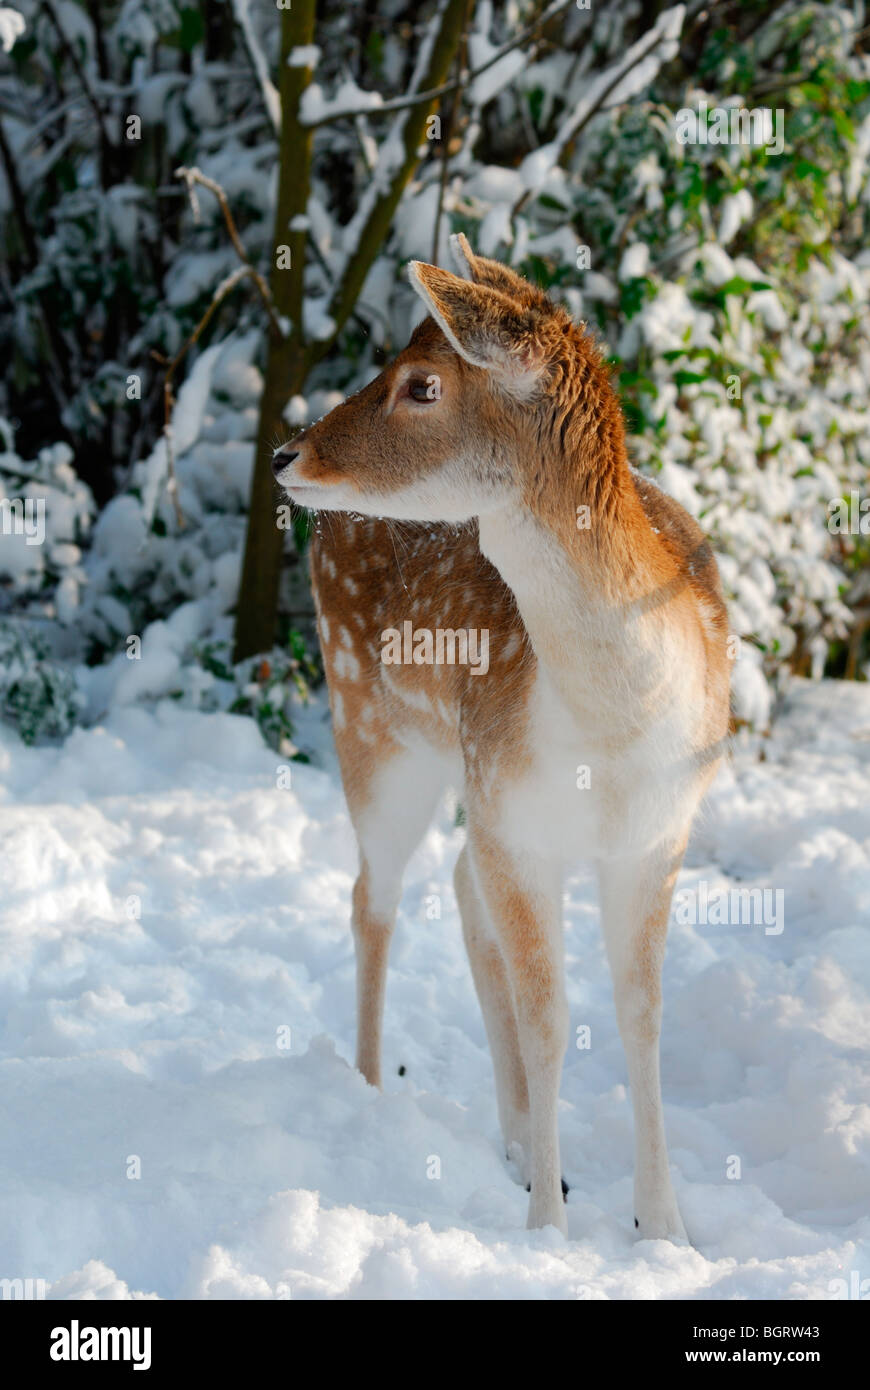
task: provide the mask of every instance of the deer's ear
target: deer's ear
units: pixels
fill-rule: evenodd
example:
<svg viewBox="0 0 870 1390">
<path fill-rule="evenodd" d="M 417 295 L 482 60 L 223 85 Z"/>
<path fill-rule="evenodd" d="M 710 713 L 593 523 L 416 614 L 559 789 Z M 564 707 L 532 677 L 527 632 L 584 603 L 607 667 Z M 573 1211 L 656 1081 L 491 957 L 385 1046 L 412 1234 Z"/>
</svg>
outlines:
<svg viewBox="0 0 870 1390">
<path fill-rule="evenodd" d="M 459 274 L 465 279 L 505 293 L 526 307 L 545 307 L 547 302 L 544 292 L 531 284 L 511 268 L 491 259 L 475 254 L 464 233 L 450 235 L 450 249 Z"/>
<path fill-rule="evenodd" d="M 536 313 L 501 291 L 460 278 L 437 267 L 413 260 L 409 265 L 409 279 L 455 350 L 470 364 L 492 371 L 509 390 L 521 395 L 530 394 L 543 370 L 543 357 L 536 331 Z"/>
<path fill-rule="evenodd" d="M 458 272 L 462 278 L 474 282 L 479 278 L 475 273 L 475 262 L 476 258 L 464 233 L 450 235 L 449 242 L 452 255 Z"/>
</svg>

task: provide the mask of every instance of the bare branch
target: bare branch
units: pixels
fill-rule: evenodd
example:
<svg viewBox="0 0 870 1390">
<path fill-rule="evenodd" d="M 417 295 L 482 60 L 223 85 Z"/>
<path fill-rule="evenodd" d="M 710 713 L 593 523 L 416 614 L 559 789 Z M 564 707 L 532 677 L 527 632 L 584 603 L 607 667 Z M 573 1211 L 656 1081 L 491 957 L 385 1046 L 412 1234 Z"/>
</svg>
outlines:
<svg viewBox="0 0 870 1390">
<path fill-rule="evenodd" d="M 194 190 L 194 185 L 199 184 L 209 190 L 216 198 L 221 208 L 231 241 L 241 262 L 253 279 L 259 293 L 276 329 L 281 332 L 281 326 L 270 290 L 264 278 L 251 262 L 240 239 L 225 191 L 216 181 L 205 175 L 196 167 L 179 166 L 175 171 L 176 176 L 184 179 L 195 221 L 199 222 L 199 207 Z"/>
</svg>

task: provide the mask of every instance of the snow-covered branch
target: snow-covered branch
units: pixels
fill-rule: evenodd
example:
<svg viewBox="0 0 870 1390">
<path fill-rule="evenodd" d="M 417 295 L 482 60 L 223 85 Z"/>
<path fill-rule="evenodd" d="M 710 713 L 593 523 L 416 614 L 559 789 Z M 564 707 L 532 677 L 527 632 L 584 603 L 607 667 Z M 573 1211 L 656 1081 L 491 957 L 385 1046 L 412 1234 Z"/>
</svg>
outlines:
<svg viewBox="0 0 870 1390">
<path fill-rule="evenodd" d="M 466 0 L 442 0 L 421 46 L 411 83 L 410 100 L 403 105 L 379 150 L 377 162 L 357 212 L 344 231 L 342 253 L 335 270 L 336 288 L 331 298 L 328 313 L 337 333 L 352 311 L 367 274 L 388 233 L 394 211 L 418 161 L 418 148 L 423 135 L 427 115 L 436 98 L 428 95 L 440 87 L 458 48 L 466 13 Z M 324 352 L 331 339 L 321 344 Z"/>
<path fill-rule="evenodd" d="M 269 75 L 269 65 L 254 31 L 250 13 L 250 0 L 232 0 L 233 10 L 240 29 L 258 82 L 267 114 L 276 134 L 280 134 L 281 124 L 281 105 L 279 93 Z"/>
<path fill-rule="evenodd" d="M 624 101 L 649 85 L 664 62 L 668 61 L 676 54 L 685 11 L 684 5 L 680 4 L 662 12 L 652 29 L 628 49 L 625 55 L 594 79 L 561 126 L 553 140 L 531 153 L 522 163 L 519 172 L 525 186 L 525 191 L 512 210 L 513 216 L 541 188 L 567 146 L 609 100 L 613 104 Z"/>
<path fill-rule="evenodd" d="M 385 101 L 376 93 L 365 93 L 353 83 L 343 83 L 331 101 L 323 100 L 318 87 L 312 87 L 306 97 L 302 111 L 302 124 L 314 128 L 342 119 L 361 115 L 378 116 L 406 110 L 424 103 L 430 103 L 463 87 L 467 87 L 508 55 L 536 36 L 542 27 L 574 4 L 576 0 L 554 0 L 532 24 L 501 46 L 474 70 L 461 72 L 457 78 L 424 91 L 413 91 L 405 96 Z"/>
</svg>

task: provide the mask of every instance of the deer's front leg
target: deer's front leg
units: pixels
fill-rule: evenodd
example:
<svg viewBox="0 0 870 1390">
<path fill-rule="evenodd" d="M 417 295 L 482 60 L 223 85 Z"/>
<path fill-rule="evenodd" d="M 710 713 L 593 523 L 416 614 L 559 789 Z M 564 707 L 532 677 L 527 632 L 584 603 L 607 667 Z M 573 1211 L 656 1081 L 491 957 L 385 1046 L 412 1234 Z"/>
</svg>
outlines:
<svg viewBox="0 0 870 1390">
<path fill-rule="evenodd" d="M 641 1238 L 666 1238 L 684 1242 L 686 1234 L 671 1183 L 661 1095 L 659 1049 L 662 1008 L 661 977 L 672 890 L 686 841 L 678 846 L 659 850 L 641 857 L 609 860 L 599 865 L 602 924 L 613 980 L 616 1014 L 625 1052 L 634 1114 L 635 1142 L 635 1224 Z"/>
<path fill-rule="evenodd" d="M 517 1162 L 524 1182 L 528 1182 L 529 1144 L 529 1105 L 527 1081 L 519 1041 L 511 987 L 501 948 L 476 882 L 470 851 L 466 844 L 461 851 L 455 869 L 454 882 L 468 957 L 485 1024 L 493 1064 L 499 1117 L 507 1157 Z"/>
<path fill-rule="evenodd" d="M 478 880 L 500 944 L 513 1000 L 519 1046 L 526 1077 L 529 1106 L 529 1152 L 526 1156 L 531 1192 L 527 1226 L 532 1229 L 551 1224 L 567 1234 L 561 1177 L 557 1112 L 562 1066 L 568 1038 L 568 1014 L 564 983 L 561 907 L 561 868 L 555 864 L 508 850 L 488 835 L 472 835 L 472 848 Z"/>
<path fill-rule="evenodd" d="M 352 924 L 356 955 L 357 1001 L 357 1036 L 356 1067 L 371 1085 L 381 1088 L 381 1039 L 388 955 L 395 922 L 395 910 L 392 903 L 387 911 L 377 911 L 373 906 L 368 865 L 364 864 L 354 886 L 352 904 Z"/>
</svg>

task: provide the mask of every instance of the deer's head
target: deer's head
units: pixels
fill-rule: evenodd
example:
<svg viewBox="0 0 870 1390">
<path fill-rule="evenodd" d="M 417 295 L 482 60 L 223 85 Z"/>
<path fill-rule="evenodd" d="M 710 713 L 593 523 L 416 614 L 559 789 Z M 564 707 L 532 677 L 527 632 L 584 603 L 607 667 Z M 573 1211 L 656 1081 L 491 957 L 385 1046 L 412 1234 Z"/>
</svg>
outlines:
<svg viewBox="0 0 870 1390">
<path fill-rule="evenodd" d="M 272 468 L 279 483 L 298 504 L 315 509 L 345 510 L 409 520 L 461 522 L 516 501 L 530 501 L 541 485 L 542 468 L 556 467 L 565 447 L 567 423 L 592 420 L 606 376 L 588 339 L 574 326 L 566 312 L 510 269 L 473 253 L 464 235 L 450 239 L 462 276 L 417 261 L 409 264 L 410 281 L 430 311 L 398 358 L 371 383 L 276 452 Z"/>
</svg>

